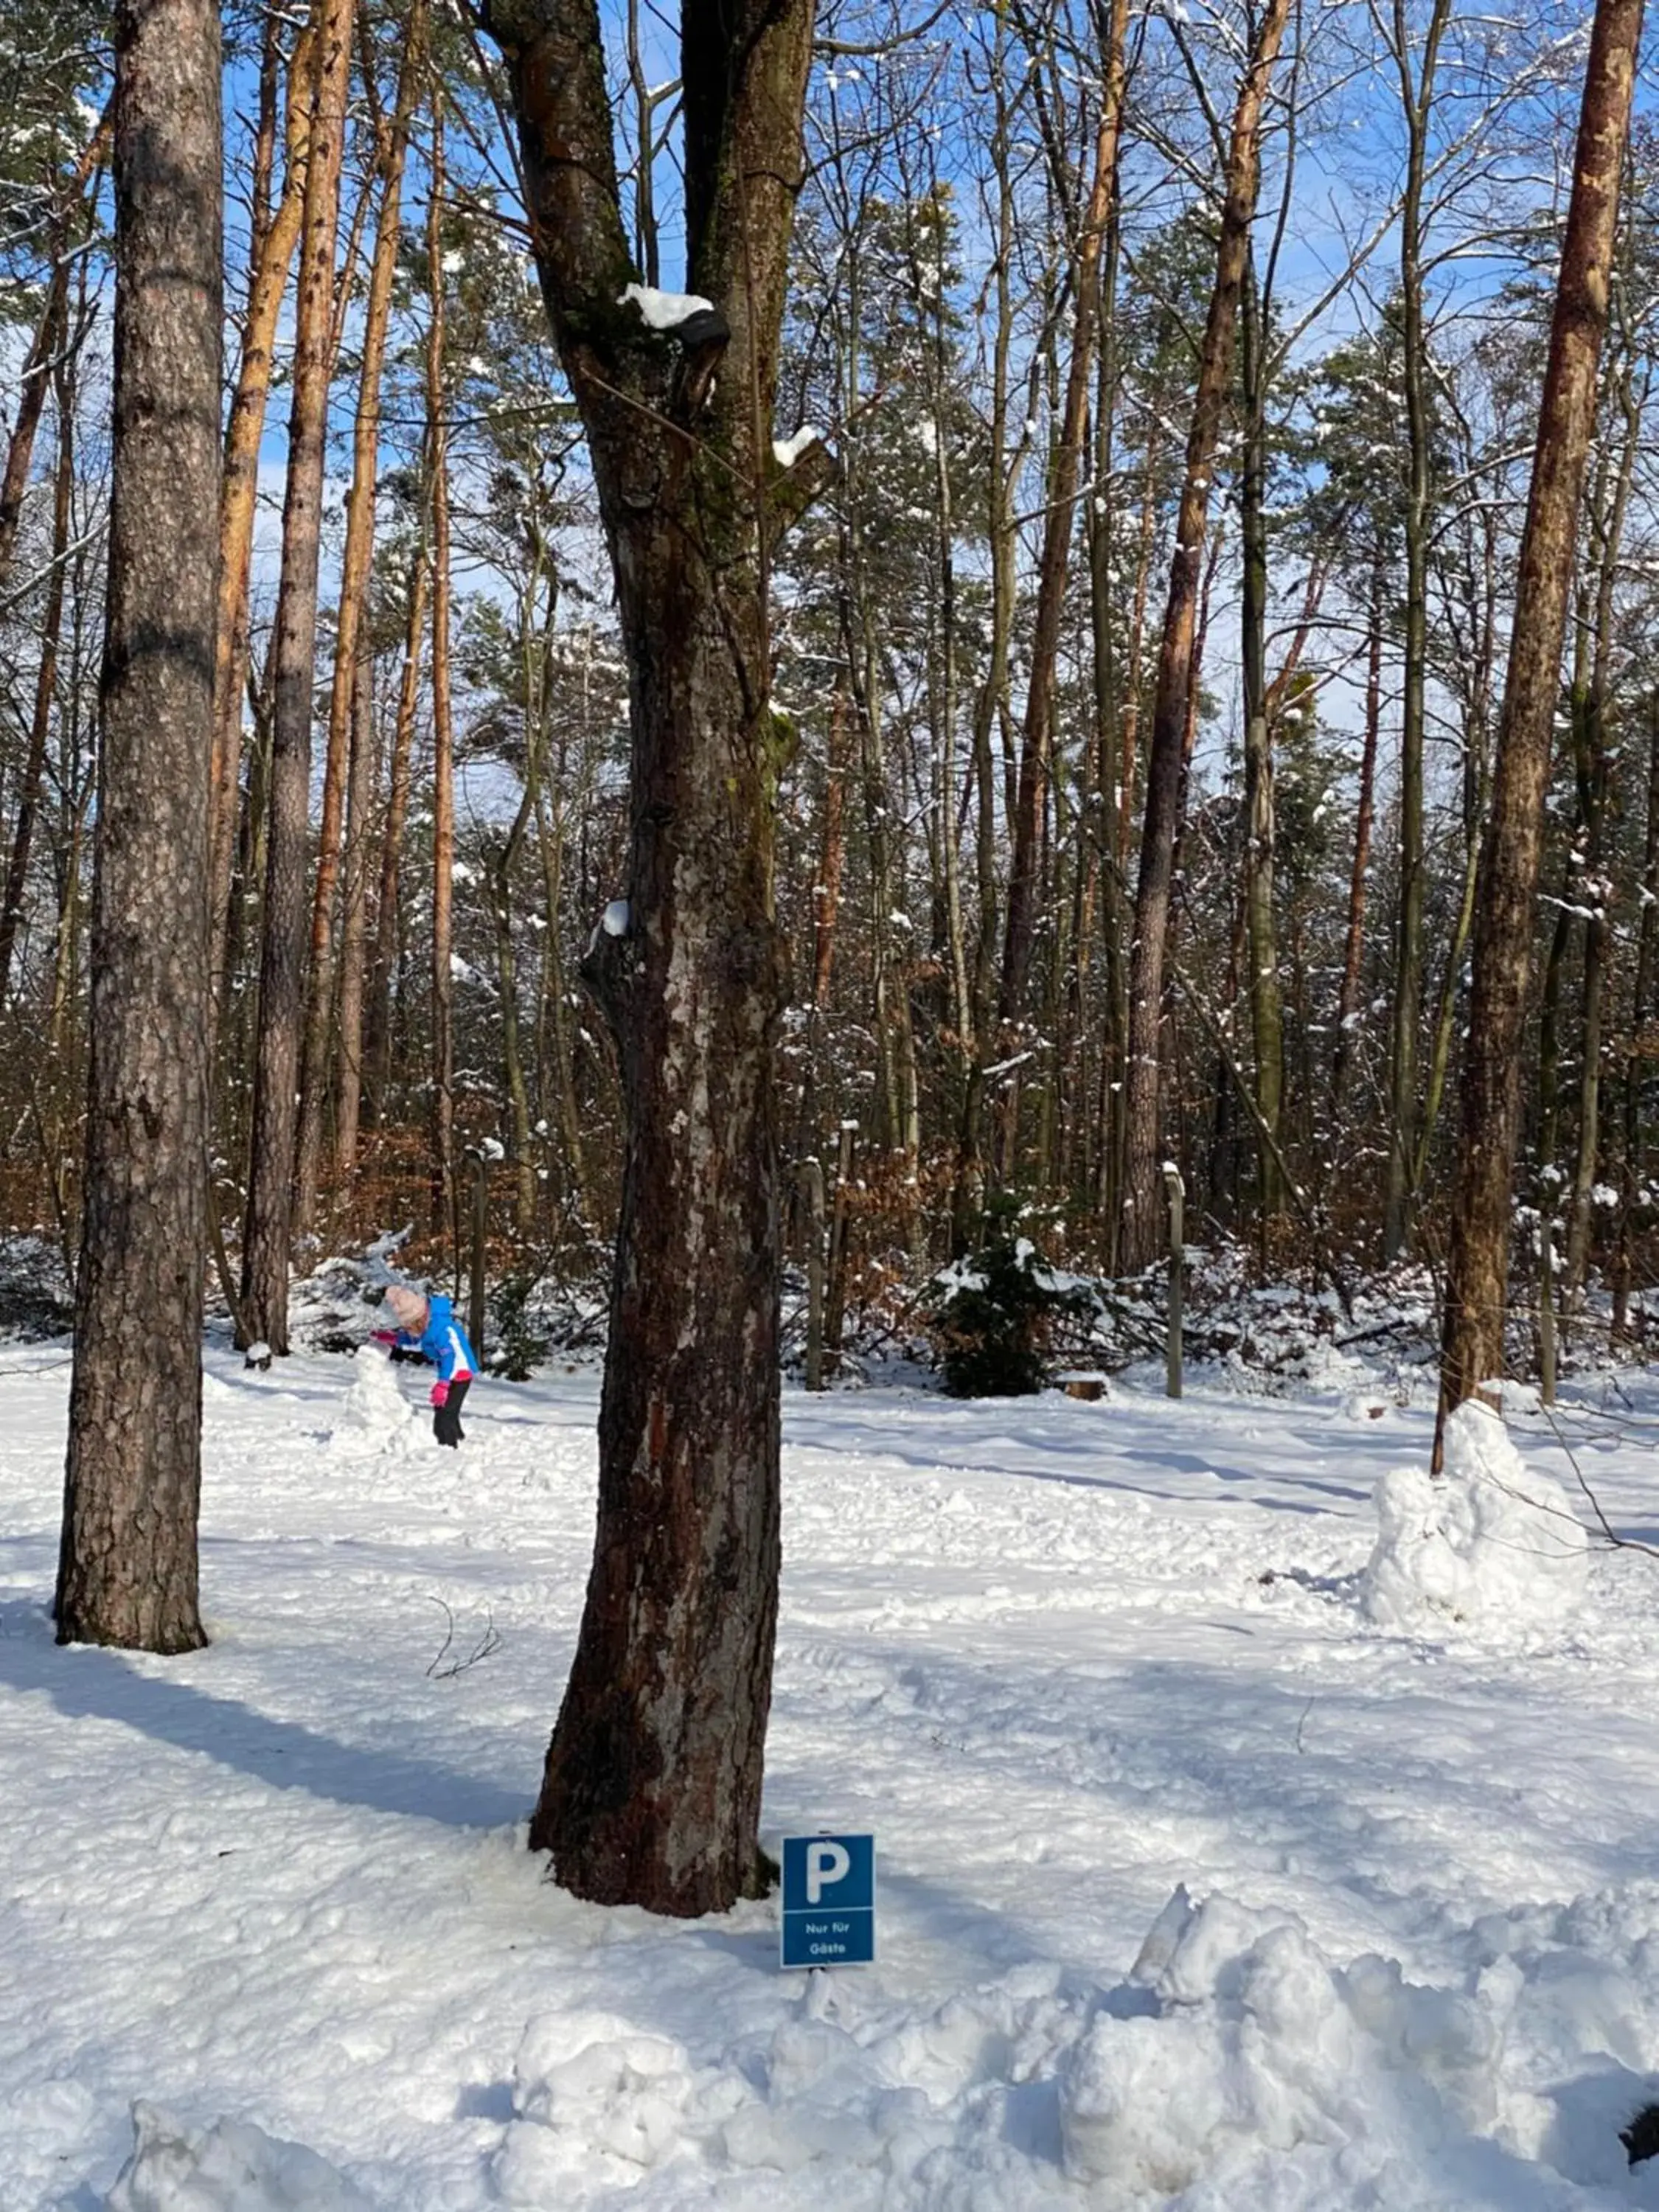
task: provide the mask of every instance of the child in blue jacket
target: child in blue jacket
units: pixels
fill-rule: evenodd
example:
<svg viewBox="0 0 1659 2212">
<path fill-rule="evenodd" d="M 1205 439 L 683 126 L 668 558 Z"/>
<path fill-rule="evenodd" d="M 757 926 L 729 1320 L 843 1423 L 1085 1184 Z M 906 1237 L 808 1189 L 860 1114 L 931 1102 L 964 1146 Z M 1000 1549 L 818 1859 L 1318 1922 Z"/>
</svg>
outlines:
<svg viewBox="0 0 1659 2212">
<path fill-rule="evenodd" d="M 476 1369 L 476 1357 L 465 1333 L 455 1318 L 451 1300 L 442 1295 L 429 1296 L 407 1285 L 393 1285 L 386 1294 L 386 1303 L 398 1327 L 372 1332 L 376 1340 L 413 1352 L 436 1366 L 439 1374 L 428 1396 L 434 1411 L 434 1434 L 439 1444 L 454 1448 L 464 1439 L 459 1414 Z"/>
</svg>

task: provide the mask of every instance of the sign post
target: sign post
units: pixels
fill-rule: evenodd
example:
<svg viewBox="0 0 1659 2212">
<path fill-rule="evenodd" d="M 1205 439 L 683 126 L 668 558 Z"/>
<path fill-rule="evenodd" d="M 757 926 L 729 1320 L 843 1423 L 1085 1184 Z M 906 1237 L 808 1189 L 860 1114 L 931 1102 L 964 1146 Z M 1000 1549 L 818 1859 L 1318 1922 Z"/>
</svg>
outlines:
<svg viewBox="0 0 1659 2212">
<path fill-rule="evenodd" d="M 782 1896 L 780 1964 L 785 1968 L 871 1963 L 874 1958 L 874 1839 L 872 1835 L 817 1835 L 782 1838 Z"/>
</svg>

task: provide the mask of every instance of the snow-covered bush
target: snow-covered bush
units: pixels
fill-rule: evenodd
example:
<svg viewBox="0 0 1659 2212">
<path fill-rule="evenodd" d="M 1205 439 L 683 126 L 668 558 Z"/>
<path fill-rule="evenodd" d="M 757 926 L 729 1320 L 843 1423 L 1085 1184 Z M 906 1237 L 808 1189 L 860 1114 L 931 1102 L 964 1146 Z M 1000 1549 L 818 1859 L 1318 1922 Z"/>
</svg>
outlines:
<svg viewBox="0 0 1659 2212">
<path fill-rule="evenodd" d="M 1508 1634 L 1556 1627 L 1575 1610 L 1584 1591 L 1589 1539 L 1560 1484 L 1522 1461 L 1497 1413 L 1472 1400 L 1448 1417 L 1443 1475 L 1437 1478 L 1413 1466 L 1384 1474 L 1376 1488 L 1378 1538 L 1361 1582 L 1362 1608 L 1374 1623 L 1409 1633 L 1443 1632 L 1449 1622 Z"/>
<path fill-rule="evenodd" d="M 1029 1395 L 1042 1388 L 1048 1325 L 1057 1316 L 1077 1309 L 1085 1294 L 1073 1279 L 1060 1276 L 1044 1262 L 1028 1237 L 1017 1233 L 1015 1207 L 1007 1204 L 990 1216 L 985 1241 L 972 1255 L 952 1263 L 932 1279 L 927 1290 L 932 1334 L 948 1394 L 960 1397 Z"/>
</svg>

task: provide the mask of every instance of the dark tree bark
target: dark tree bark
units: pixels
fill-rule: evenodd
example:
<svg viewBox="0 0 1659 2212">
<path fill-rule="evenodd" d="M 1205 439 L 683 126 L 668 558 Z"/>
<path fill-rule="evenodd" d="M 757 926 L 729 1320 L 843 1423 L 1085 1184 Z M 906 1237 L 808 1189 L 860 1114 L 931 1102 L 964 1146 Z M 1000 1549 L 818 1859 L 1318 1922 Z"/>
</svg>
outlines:
<svg viewBox="0 0 1659 2212">
<path fill-rule="evenodd" d="M 1165 1248 L 1164 1182 L 1161 1170 L 1160 1058 L 1165 955 L 1192 694 L 1195 630 L 1214 458 L 1233 362 L 1233 336 L 1258 188 L 1260 118 L 1288 15 L 1288 0 L 1268 0 L 1239 89 L 1231 127 L 1215 278 L 1200 354 L 1153 707 L 1130 975 L 1125 1185 L 1119 1265 L 1132 1270 L 1152 1264 Z"/>
<path fill-rule="evenodd" d="M 776 1618 L 778 1565 L 778 1212 L 774 1059 L 782 983 L 772 890 L 775 797 L 782 747 L 770 704 L 767 570 L 770 539 L 822 475 L 821 446 L 783 470 L 771 453 L 773 396 L 812 23 L 811 0 L 685 0 L 682 13 L 688 283 L 713 307 L 671 333 L 651 330 L 623 293 L 635 275 L 621 210 L 599 16 L 592 0 L 491 0 L 486 19 L 508 63 L 544 297 L 564 367 L 583 415 L 612 563 L 630 676 L 631 842 L 625 930 L 598 933 L 584 973 L 616 1033 L 627 1118 L 627 1147 L 599 1437 L 599 1529 L 582 1627 L 530 1833 L 562 1883 L 586 1897 L 686 1916 L 724 1909 L 763 1884 L 757 1833 Z"/>
<path fill-rule="evenodd" d="M 222 191 L 219 9 L 206 0 L 121 0 L 116 16 L 114 416 L 107 634 L 101 688 L 86 1178 L 57 1613 L 58 1639 L 175 1652 L 201 1646 L 197 1555 L 208 1091 L 208 780 L 212 735 L 220 441 Z"/>
<path fill-rule="evenodd" d="M 1527 1010 L 1534 908 L 1579 503 L 1595 403 L 1598 366 L 1606 324 L 1621 167 L 1627 143 L 1643 0 L 1599 0 L 1595 15 L 1520 567 L 1474 939 L 1469 1020 L 1462 1066 L 1460 1132 L 1446 1279 L 1441 1403 L 1443 1416 L 1502 1373 L 1522 1042 Z"/>
</svg>

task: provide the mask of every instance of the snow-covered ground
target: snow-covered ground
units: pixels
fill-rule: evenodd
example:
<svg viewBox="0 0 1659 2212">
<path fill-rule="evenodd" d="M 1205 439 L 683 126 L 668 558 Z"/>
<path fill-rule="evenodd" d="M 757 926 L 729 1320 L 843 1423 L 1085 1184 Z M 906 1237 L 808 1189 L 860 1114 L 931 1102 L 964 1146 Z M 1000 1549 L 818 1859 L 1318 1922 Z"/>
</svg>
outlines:
<svg viewBox="0 0 1659 2212">
<path fill-rule="evenodd" d="M 688 1925 L 578 1904 L 547 1882 L 523 1831 L 579 1616 L 591 1536 L 595 1376 L 476 1387 L 459 1455 L 430 1443 L 418 1375 L 367 1358 L 300 1357 L 262 1375 L 210 1352 L 202 1567 L 210 1649 L 174 1662 L 54 1647 L 46 1610 L 55 1559 L 68 1356 L 39 1346 L 0 1357 L 0 2212 L 581 2212 L 626 2205 L 644 2212 L 1030 2212 L 1177 2203 L 1193 2212 L 1659 2206 L 1659 2160 L 1630 2170 L 1617 2134 L 1659 2085 L 1659 1557 L 1593 1542 L 1587 1565 L 1559 1511 L 1595 1517 L 1541 1416 L 1476 1437 L 1449 1493 L 1391 1481 L 1376 1561 L 1378 1478 L 1424 1463 L 1430 1414 L 1348 1385 L 1293 1401 L 1115 1386 L 1109 1399 L 957 1403 L 902 1387 L 786 1401 L 785 1590 L 766 1796 L 770 1832 L 874 1830 L 879 1856 L 878 1963 L 811 1977 L 780 1972 L 771 1906 Z M 1566 1417 L 1579 1465 L 1616 1527 L 1659 1543 L 1659 1395 L 1629 1379 Z"/>
</svg>

